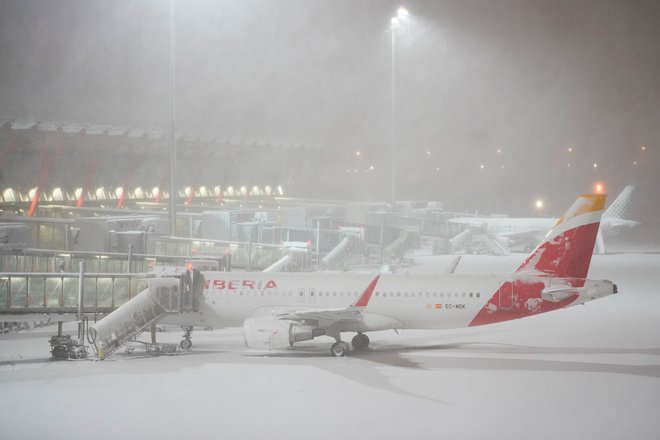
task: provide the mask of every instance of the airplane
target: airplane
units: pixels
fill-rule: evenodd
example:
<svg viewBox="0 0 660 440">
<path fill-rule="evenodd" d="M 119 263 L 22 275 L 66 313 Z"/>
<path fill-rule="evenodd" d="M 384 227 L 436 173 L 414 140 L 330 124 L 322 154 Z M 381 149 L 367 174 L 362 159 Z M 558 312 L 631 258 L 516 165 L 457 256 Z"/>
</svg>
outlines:
<svg viewBox="0 0 660 440">
<path fill-rule="evenodd" d="M 622 230 L 635 228 L 640 225 L 640 222 L 626 219 L 630 206 L 632 193 L 635 189 L 635 185 L 628 185 L 623 190 L 607 209 L 604 213 L 598 235 L 596 245 L 599 253 L 605 253 L 604 237 L 609 237 L 619 234 Z"/>
<path fill-rule="evenodd" d="M 459 217 L 450 219 L 449 223 L 481 229 L 483 233 L 494 237 L 493 250 L 496 253 L 508 254 L 506 247 L 514 247 L 522 245 L 530 251 L 556 223 L 557 218 L 520 218 L 498 217 Z M 596 252 L 600 254 L 605 253 L 604 238 L 613 236 L 628 228 L 633 228 L 639 225 L 639 222 L 625 219 L 630 207 L 631 196 L 635 188 L 635 185 L 627 185 L 602 215 L 601 225 L 596 242 Z M 469 234 L 460 233 L 451 241 L 457 247 L 467 240 Z M 498 252 L 498 248 L 502 248 L 502 252 Z M 499 243 L 502 238 L 505 243 Z"/>
<path fill-rule="evenodd" d="M 243 326 L 246 345 L 250 348 L 271 350 L 289 348 L 296 343 L 327 335 L 335 340 L 330 349 L 332 356 L 344 356 L 352 350 L 359 352 L 370 348 L 368 332 L 405 329 L 443 329 L 479 326 L 532 316 L 580 304 L 617 293 L 617 286 L 608 280 L 589 280 L 587 276 L 606 198 L 604 194 L 580 195 L 565 214 L 512 275 L 475 275 L 454 273 L 456 261 L 446 273 L 428 275 L 320 273 L 193 272 L 193 284 L 199 292 L 199 313 L 173 314 L 162 323 L 222 327 Z M 104 333 L 99 330 L 110 315 L 92 327 L 94 336 L 101 339 L 118 329 L 110 320 Z M 347 332 L 356 332 L 351 345 L 341 339 L 341 335 Z M 147 290 L 132 300 L 138 300 Z"/>
</svg>

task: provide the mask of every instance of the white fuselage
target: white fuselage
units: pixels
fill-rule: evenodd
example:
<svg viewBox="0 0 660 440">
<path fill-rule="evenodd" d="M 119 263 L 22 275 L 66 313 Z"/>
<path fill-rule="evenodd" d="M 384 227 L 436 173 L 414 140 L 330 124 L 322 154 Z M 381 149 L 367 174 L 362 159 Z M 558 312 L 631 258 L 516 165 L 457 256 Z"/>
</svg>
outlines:
<svg viewBox="0 0 660 440">
<path fill-rule="evenodd" d="M 206 284 L 201 309 L 202 322 L 197 325 L 220 327 L 242 326 L 247 318 L 258 316 L 275 316 L 285 311 L 298 310 L 338 310 L 347 308 L 354 303 L 375 276 L 368 274 L 274 273 L 205 272 Z M 502 284 L 514 276 L 448 274 L 444 275 L 393 275 L 381 275 L 364 313 L 363 326 L 354 330 L 369 331 L 396 328 L 437 329 L 467 327 Z M 548 285 L 558 282 L 562 279 L 546 278 Z M 501 307 L 511 307 L 513 299 L 509 298 Z M 575 303 L 586 301 L 576 299 Z"/>
<path fill-rule="evenodd" d="M 480 227 L 485 224 L 487 233 L 497 236 L 503 237 L 527 234 L 542 237 L 557 223 L 558 218 L 520 218 L 498 217 L 460 217 L 451 219 L 448 222 L 466 226 L 475 227 Z M 604 216 L 601 221 L 600 229 L 604 236 L 608 237 L 614 235 L 621 230 L 625 228 L 633 228 L 639 225 L 639 222 Z"/>
<path fill-rule="evenodd" d="M 498 236 L 504 236 L 525 233 L 534 233 L 545 234 L 557 223 L 557 219 L 553 218 L 518 218 L 496 217 L 491 218 L 487 217 L 465 217 L 450 219 L 449 222 L 468 226 L 479 227 L 486 224 L 487 228 L 486 232 Z"/>
</svg>

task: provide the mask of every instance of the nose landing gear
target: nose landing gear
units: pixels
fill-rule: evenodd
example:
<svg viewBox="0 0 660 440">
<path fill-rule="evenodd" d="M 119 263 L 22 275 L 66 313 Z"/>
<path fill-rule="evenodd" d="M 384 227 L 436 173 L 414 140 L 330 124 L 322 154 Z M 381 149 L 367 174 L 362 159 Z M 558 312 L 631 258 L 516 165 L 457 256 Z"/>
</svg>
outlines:
<svg viewBox="0 0 660 440">
<path fill-rule="evenodd" d="M 182 350 L 188 350 L 192 347 L 192 343 L 191 338 L 193 327 L 191 326 L 183 326 L 182 328 L 184 332 L 183 338 L 180 343 L 179 345 Z"/>
</svg>

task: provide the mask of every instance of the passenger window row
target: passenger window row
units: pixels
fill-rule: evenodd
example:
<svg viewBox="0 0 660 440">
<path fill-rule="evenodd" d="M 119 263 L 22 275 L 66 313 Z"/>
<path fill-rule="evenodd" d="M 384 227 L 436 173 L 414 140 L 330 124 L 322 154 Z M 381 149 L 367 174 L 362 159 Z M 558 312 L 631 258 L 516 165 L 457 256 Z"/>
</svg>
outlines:
<svg viewBox="0 0 660 440">
<path fill-rule="evenodd" d="M 413 292 L 389 291 L 387 292 L 375 291 L 375 297 L 392 297 L 415 298 L 480 298 L 480 292 L 456 292 L 452 293 L 438 292 Z M 322 291 L 318 292 L 305 290 L 299 291 L 298 296 L 339 297 L 357 297 L 359 292 L 350 292 Z M 239 289 L 238 294 L 242 296 L 293 296 L 293 291 L 286 291 L 273 290 L 265 291 L 251 290 L 245 291 Z M 223 291 L 221 293 L 227 294 L 231 291 Z"/>
<path fill-rule="evenodd" d="M 351 292 L 323 291 L 317 292 L 313 290 L 303 290 L 298 293 L 299 296 L 303 295 L 333 297 L 357 297 L 359 292 Z M 248 296 L 252 295 L 257 296 L 293 296 L 293 291 L 288 291 L 270 290 L 266 291 L 256 290 L 239 290 L 237 294 Z M 219 293 L 227 294 L 232 293 L 233 295 L 236 291 L 223 290 Z"/>
<path fill-rule="evenodd" d="M 436 298 L 440 297 L 441 298 L 480 298 L 480 292 L 457 292 L 453 293 L 437 292 L 392 292 L 394 291 L 384 292 L 376 291 L 375 294 L 376 297 L 402 297 L 406 298 L 410 297 L 413 298 L 432 298 L 430 297 Z"/>
</svg>

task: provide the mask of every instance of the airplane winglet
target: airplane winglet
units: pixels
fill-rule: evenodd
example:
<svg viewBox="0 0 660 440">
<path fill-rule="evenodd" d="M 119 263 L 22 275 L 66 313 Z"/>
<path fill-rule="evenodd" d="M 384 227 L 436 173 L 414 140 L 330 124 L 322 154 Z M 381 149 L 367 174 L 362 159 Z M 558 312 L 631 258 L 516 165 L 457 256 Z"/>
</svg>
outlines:
<svg viewBox="0 0 660 440">
<path fill-rule="evenodd" d="M 371 282 L 366 289 L 358 299 L 352 306 L 352 308 L 362 308 L 366 307 L 369 302 L 374 290 L 377 283 L 381 275 L 377 275 Z"/>
</svg>

